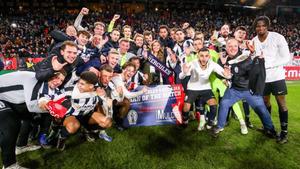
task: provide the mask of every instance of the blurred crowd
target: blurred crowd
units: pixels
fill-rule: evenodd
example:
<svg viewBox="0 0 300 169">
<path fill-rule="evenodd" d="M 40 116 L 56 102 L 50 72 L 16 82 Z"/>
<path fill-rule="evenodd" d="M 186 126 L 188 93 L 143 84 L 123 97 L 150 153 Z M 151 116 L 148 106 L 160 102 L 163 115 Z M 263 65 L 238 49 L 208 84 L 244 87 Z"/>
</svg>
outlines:
<svg viewBox="0 0 300 169">
<path fill-rule="evenodd" d="M 129 13 L 125 11 L 115 10 L 96 12 L 90 11 L 89 15 L 84 18 L 82 25 L 92 30 L 92 23 L 99 21 L 108 24 L 114 14 L 120 14 L 122 18 L 116 21 L 115 26 L 120 30 L 125 25 L 130 25 L 133 29 L 133 34 L 138 33 L 142 33 L 146 30 L 151 31 L 156 39 L 159 25 L 166 25 L 170 28 L 179 27 L 185 22 L 189 22 L 192 27 L 197 31 L 203 32 L 206 40 L 208 40 L 214 29 L 219 30 L 224 23 L 230 23 L 232 33 L 237 26 L 244 25 L 248 30 L 247 38 L 251 39 L 255 36 L 255 32 L 252 28 L 252 24 L 256 16 L 263 14 L 263 11 L 257 11 L 243 10 L 232 8 L 221 9 L 217 10 L 206 7 L 197 11 L 193 10 L 174 10 L 152 11 L 137 13 Z M 69 25 L 73 25 L 76 17 L 81 9 L 69 10 L 54 9 L 44 10 L 37 10 L 33 11 L 28 11 L 5 13 L 0 13 L 0 59 L 19 56 L 19 58 L 36 57 L 45 57 L 51 43 L 51 39 L 49 32 L 55 29 L 63 30 Z M 298 17 L 271 17 L 271 30 L 282 34 L 286 39 L 289 45 L 291 53 L 295 56 L 299 56 L 300 46 L 300 42 L 299 38 L 300 32 L 300 23 Z"/>
</svg>

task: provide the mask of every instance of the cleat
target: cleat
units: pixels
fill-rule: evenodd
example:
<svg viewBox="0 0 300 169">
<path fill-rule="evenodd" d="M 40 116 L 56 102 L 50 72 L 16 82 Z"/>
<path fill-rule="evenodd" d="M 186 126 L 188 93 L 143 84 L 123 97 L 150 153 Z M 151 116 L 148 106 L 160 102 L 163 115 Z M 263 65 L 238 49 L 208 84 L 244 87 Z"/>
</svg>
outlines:
<svg viewBox="0 0 300 169">
<path fill-rule="evenodd" d="M 108 142 L 112 142 L 112 137 L 108 136 L 106 132 L 104 131 L 106 130 L 103 130 L 99 132 L 99 138 L 104 140 Z"/>
<path fill-rule="evenodd" d="M 41 148 L 41 146 L 37 145 L 29 145 L 31 144 L 24 146 L 20 147 L 16 147 L 15 153 L 17 154 L 15 155 L 18 155 L 26 152 L 33 151 L 37 150 Z"/>
<path fill-rule="evenodd" d="M 241 134 L 245 135 L 248 134 L 248 130 L 246 124 L 244 123 L 245 124 L 241 124 L 240 128 L 241 130 Z"/>
<path fill-rule="evenodd" d="M 277 138 L 277 143 L 282 144 L 284 144 L 288 142 L 287 131 L 281 131 L 278 137 Z"/>
</svg>

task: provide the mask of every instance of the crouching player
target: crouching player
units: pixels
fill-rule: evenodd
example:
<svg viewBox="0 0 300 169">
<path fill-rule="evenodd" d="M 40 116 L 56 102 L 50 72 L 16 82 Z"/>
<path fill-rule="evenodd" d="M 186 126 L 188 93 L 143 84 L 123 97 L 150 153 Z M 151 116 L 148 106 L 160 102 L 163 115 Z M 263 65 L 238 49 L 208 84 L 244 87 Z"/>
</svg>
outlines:
<svg viewBox="0 0 300 169">
<path fill-rule="evenodd" d="M 98 125 L 103 128 L 107 128 L 111 126 L 111 118 L 107 117 L 98 111 L 94 112 L 95 107 L 100 108 L 102 103 L 102 101 L 95 90 L 95 86 L 98 82 L 98 77 L 92 72 L 83 72 L 81 75 L 79 80 L 75 86 L 72 93 L 71 100 L 71 106 L 68 110 L 65 118 L 63 122 L 63 126 L 60 132 L 57 145 L 57 149 L 64 150 L 65 146 L 65 141 L 69 135 L 77 132 L 81 124 L 85 126 L 88 125 Z"/>
</svg>

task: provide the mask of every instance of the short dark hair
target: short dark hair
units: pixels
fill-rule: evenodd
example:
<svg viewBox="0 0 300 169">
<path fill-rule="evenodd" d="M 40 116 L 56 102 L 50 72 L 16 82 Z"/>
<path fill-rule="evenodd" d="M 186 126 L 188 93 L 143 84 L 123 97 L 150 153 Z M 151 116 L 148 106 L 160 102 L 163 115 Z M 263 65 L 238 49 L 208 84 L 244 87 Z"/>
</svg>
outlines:
<svg viewBox="0 0 300 169">
<path fill-rule="evenodd" d="M 204 41 L 200 38 L 196 38 L 192 41 L 196 41 L 199 40 L 203 42 Z"/>
<path fill-rule="evenodd" d="M 64 41 L 61 46 L 60 48 L 61 50 L 65 50 L 66 46 L 69 46 L 78 48 L 76 43 L 72 41 Z"/>
<path fill-rule="evenodd" d="M 141 58 L 137 56 L 134 56 L 130 58 L 129 61 L 130 62 L 134 61 L 135 60 L 139 60 L 139 62 Z"/>
<path fill-rule="evenodd" d="M 65 78 L 67 76 L 67 72 L 63 69 L 60 70 L 55 72 L 54 73 L 51 77 L 50 77 L 48 81 L 50 81 L 59 76 L 59 75 L 63 75 Z"/>
<path fill-rule="evenodd" d="M 90 34 L 89 32 L 84 30 L 80 30 L 79 32 L 78 30 L 77 36 L 79 36 L 81 34 L 85 35 L 88 39 L 89 39 L 91 35 Z"/>
<path fill-rule="evenodd" d="M 239 30 L 241 30 L 247 32 L 247 28 L 244 26 L 238 26 L 235 30 L 235 32 Z"/>
<path fill-rule="evenodd" d="M 209 52 L 209 49 L 205 47 L 204 47 L 200 49 L 199 52 L 199 53 L 202 52 Z"/>
<path fill-rule="evenodd" d="M 136 71 L 136 68 L 134 64 L 130 62 L 126 62 L 122 67 L 123 70 L 127 68 L 128 67 L 133 67 Z"/>
<path fill-rule="evenodd" d="M 176 34 L 176 32 L 178 28 L 172 28 L 171 27 L 170 32 L 174 31 Z"/>
<path fill-rule="evenodd" d="M 101 66 L 99 70 L 100 72 L 104 70 L 111 73 L 113 72 L 113 68 L 109 65 L 107 64 L 105 64 Z"/>
<path fill-rule="evenodd" d="M 183 29 L 179 28 L 177 29 L 176 29 L 175 33 L 179 32 L 180 31 L 184 33 L 185 35 L 185 31 Z"/>
<path fill-rule="evenodd" d="M 147 31 L 147 30 L 143 32 L 143 36 L 150 36 L 151 35 L 152 37 L 152 32 L 151 31 Z"/>
<path fill-rule="evenodd" d="M 159 30 L 162 29 L 166 29 L 169 33 L 169 29 L 167 25 L 160 25 Z"/>
<path fill-rule="evenodd" d="M 95 85 L 98 83 L 98 79 L 97 75 L 93 72 L 89 71 L 84 71 L 86 72 L 81 73 L 80 78 L 81 79 L 85 81 L 90 84 Z"/>
<path fill-rule="evenodd" d="M 256 18 L 253 23 L 253 29 L 255 29 L 257 25 L 258 22 L 261 21 L 262 21 L 266 24 L 267 28 L 269 28 L 271 24 L 269 17 L 265 16 L 260 16 Z"/>
<path fill-rule="evenodd" d="M 120 30 L 117 28 L 113 28 L 111 32 L 112 33 L 114 31 L 116 31 L 120 33 Z"/>
</svg>

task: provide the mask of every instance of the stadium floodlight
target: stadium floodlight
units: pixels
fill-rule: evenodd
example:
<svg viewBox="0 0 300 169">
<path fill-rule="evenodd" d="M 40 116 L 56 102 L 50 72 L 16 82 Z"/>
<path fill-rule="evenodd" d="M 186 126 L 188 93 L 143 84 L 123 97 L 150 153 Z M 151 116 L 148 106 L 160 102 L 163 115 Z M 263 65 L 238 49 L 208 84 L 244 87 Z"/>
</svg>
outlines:
<svg viewBox="0 0 300 169">
<path fill-rule="evenodd" d="M 241 8 L 254 9 L 261 9 L 261 7 L 253 6 L 247 6 L 232 4 L 224 4 L 224 6 L 229 7 L 234 7 Z"/>
<path fill-rule="evenodd" d="M 17 26 L 17 24 L 13 22 L 12 24 L 11 22 L 11 27 L 16 28 Z"/>
<path fill-rule="evenodd" d="M 260 7 L 252 6 L 243 6 L 243 8 L 256 9 L 262 9 Z"/>
</svg>

